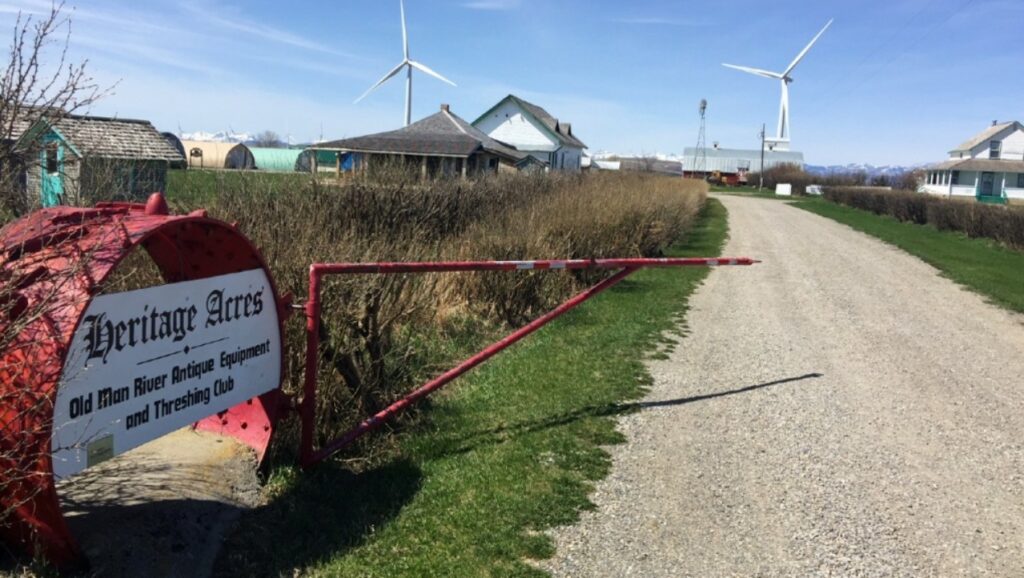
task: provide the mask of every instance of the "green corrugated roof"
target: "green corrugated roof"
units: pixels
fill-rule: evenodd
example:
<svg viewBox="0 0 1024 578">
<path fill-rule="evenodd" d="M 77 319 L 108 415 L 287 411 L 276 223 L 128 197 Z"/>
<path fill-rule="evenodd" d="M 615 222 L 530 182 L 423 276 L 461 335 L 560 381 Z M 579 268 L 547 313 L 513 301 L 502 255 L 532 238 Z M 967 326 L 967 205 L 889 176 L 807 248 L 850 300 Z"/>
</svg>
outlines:
<svg viewBox="0 0 1024 578">
<path fill-rule="evenodd" d="M 296 171 L 296 163 L 303 150 L 295 149 L 263 148 L 253 147 L 249 147 L 255 160 L 257 170 L 284 172 L 292 172 Z"/>
</svg>

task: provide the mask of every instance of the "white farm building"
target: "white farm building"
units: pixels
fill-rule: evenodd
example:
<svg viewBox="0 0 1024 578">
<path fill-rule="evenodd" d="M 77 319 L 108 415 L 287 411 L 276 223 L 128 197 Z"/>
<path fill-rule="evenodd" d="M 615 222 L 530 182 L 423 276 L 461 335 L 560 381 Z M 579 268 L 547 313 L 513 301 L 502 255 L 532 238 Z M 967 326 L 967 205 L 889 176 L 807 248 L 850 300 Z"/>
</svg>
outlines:
<svg viewBox="0 0 1024 578">
<path fill-rule="evenodd" d="M 700 178 L 709 175 L 716 175 L 724 182 L 733 185 L 746 183 L 748 175 L 783 165 L 794 165 L 802 168 L 804 164 L 803 153 L 794 151 L 764 149 L 762 166 L 762 150 L 726 149 L 715 146 L 701 151 L 694 147 L 685 148 L 682 165 L 685 177 Z"/>
<path fill-rule="evenodd" d="M 1019 121 L 995 124 L 950 152 L 949 160 L 928 167 L 924 183 L 922 187 L 925 192 L 938 195 L 968 197 L 972 196 L 982 202 L 1004 202 L 1008 199 L 1024 199 L 1024 127 Z"/>
<path fill-rule="evenodd" d="M 497 141 L 510 145 L 520 152 L 525 153 L 547 164 L 550 169 L 572 172 L 580 172 L 583 153 L 587 146 L 574 135 L 572 125 L 557 119 L 540 107 L 510 94 L 474 121 L 472 125 Z"/>
</svg>

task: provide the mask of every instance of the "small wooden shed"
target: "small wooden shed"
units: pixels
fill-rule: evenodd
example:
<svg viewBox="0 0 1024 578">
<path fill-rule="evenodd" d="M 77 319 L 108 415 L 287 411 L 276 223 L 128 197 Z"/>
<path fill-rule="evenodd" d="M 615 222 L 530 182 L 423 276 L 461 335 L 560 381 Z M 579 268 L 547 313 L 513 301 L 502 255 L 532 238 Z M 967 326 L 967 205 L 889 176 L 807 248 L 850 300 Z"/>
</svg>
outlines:
<svg viewBox="0 0 1024 578">
<path fill-rule="evenodd" d="M 31 204 L 40 201 L 45 206 L 64 204 L 90 204 L 100 201 L 123 200 L 142 200 L 152 193 L 165 190 L 167 170 L 171 164 L 184 162 L 181 156 L 148 121 L 72 115 L 53 120 L 45 119 L 38 120 L 22 134 L 15 145 L 23 159 L 25 191 Z"/>
</svg>

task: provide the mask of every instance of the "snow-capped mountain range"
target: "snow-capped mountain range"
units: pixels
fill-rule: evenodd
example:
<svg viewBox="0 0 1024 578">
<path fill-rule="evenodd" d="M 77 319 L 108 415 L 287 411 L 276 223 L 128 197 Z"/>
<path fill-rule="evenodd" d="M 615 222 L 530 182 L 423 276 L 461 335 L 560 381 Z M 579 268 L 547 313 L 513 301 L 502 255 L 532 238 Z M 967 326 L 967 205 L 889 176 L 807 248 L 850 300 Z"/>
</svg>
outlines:
<svg viewBox="0 0 1024 578">
<path fill-rule="evenodd" d="M 256 136 L 250 133 L 242 132 L 238 133 L 230 131 L 222 131 L 213 133 L 200 131 L 189 133 L 183 133 L 179 135 L 182 140 L 189 140 L 206 142 L 239 143 L 245 144 L 254 141 Z"/>
<path fill-rule="evenodd" d="M 928 164 L 920 164 L 905 166 L 877 166 L 869 164 L 848 164 L 846 165 L 831 165 L 827 166 L 815 165 L 805 165 L 805 171 L 809 173 L 817 175 L 866 173 L 869 177 L 898 175 L 924 168 Z"/>
<path fill-rule="evenodd" d="M 809 173 L 817 175 L 842 174 L 853 174 L 866 173 L 869 177 L 898 175 L 920 169 L 925 168 L 928 164 L 902 165 L 887 165 L 881 166 L 859 163 L 851 163 L 844 165 L 805 165 L 804 169 Z M 599 151 L 590 156 L 595 160 L 604 160 L 610 158 L 632 158 L 644 156 L 654 158 L 660 161 L 669 161 L 680 162 L 684 159 L 681 155 L 660 153 L 641 155 L 631 153 L 627 154 L 616 153 L 608 151 Z"/>
</svg>

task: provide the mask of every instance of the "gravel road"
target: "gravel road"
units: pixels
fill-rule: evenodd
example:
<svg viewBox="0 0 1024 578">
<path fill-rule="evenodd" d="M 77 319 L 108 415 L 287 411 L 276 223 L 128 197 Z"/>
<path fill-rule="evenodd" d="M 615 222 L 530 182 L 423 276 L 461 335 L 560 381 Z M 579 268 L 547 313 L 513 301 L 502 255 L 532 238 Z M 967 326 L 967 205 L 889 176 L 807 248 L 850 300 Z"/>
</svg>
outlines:
<svg viewBox="0 0 1024 578">
<path fill-rule="evenodd" d="M 597 507 L 576 526 L 554 530 L 558 554 L 543 566 L 560 576 L 1024 576 L 1024 318 L 999 309 L 941 277 L 936 270 L 911 256 L 846 227 L 776 201 L 722 197 L 730 215 L 731 238 L 726 254 L 759 257 L 766 262 L 752 269 L 717 269 L 693 297 L 687 320 L 689 333 L 668 360 L 649 364 L 657 383 L 645 400 L 646 409 L 620 421 L 629 443 L 612 448 L 613 472 L 591 496 Z"/>
</svg>

